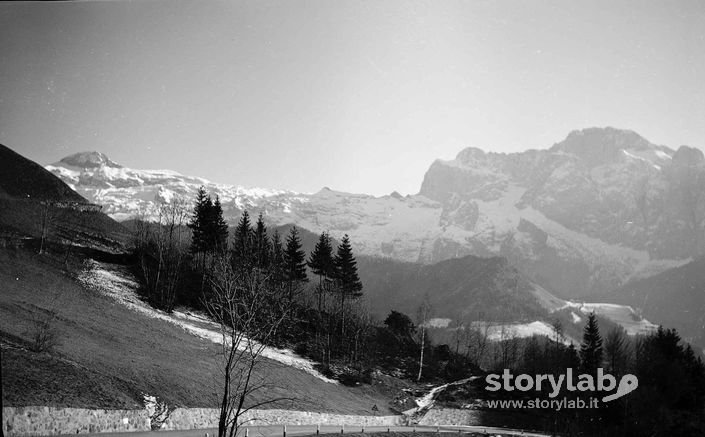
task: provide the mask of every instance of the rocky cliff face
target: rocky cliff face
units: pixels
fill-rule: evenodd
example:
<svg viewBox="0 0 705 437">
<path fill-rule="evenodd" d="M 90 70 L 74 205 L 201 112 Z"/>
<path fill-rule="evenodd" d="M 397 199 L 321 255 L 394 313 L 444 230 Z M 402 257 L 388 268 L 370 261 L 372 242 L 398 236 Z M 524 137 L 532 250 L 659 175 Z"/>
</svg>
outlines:
<svg viewBox="0 0 705 437">
<path fill-rule="evenodd" d="M 543 278 L 552 288 L 565 291 L 569 287 L 588 292 L 620 285 L 626 277 L 644 267 L 644 275 L 659 263 L 655 260 L 683 259 L 702 254 L 705 249 L 703 240 L 705 209 L 705 169 L 702 152 L 684 145 L 676 151 L 652 144 L 633 132 L 607 128 L 576 131 L 548 150 L 509 154 L 485 153 L 477 149 L 464 149 L 453 161 L 436 161 L 424 177 L 421 194 L 441 203 L 446 224 L 475 233 L 473 240 L 508 257 L 538 279 Z M 581 287 L 570 278 L 579 278 L 588 287 Z M 617 262 L 604 262 L 611 257 Z"/>
<path fill-rule="evenodd" d="M 462 150 L 453 161 L 435 161 L 425 175 L 419 195 L 401 197 L 396 193 L 381 197 L 337 192 L 327 189 L 308 194 L 228 186 L 166 170 L 137 170 L 121 167 L 104 156 L 72 158 L 47 167 L 91 201 L 105 205 L 104 210 L 118 219 L 127 219 L 142 211 L 153 215 L 157 204 L 178 196 L 192 199 L 199 185 L 220 196 L 227 217 L 233 223 L 244 208 L 254 213 L 262 212 L 272 224 L 295 223 L 314 232 L 329 231 L 336 238 L 349 233 L 358 253 L 415 262 L 430 263 L 465 256 L 504 256 L 535 281 L 561 296 L 577 296 L 614 289 L 632 278 L 651 275 L 681 264 L 705 251 L 705 161 L 700 150 L 684 146 L 676 150 L 652 144 L 634 132 L 608 128 L 593 128 L 573 132 L 549 149 L 510 154 L 487 153 L 474 147 Z"/>
</svg>

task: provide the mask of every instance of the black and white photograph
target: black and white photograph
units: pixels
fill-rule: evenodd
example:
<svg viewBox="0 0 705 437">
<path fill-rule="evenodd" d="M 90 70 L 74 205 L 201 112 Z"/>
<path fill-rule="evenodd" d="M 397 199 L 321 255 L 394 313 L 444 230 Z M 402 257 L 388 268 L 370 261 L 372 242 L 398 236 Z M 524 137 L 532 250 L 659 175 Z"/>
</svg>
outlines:
<svg viewBox="0 0 705 437">
<path fill-rule="evenodd" d="M 705 2 L 696 0 L 62 0 L 56 1 L 0 1 L 0 351 L 1 437 L 401 437 L 560 436 L 705 437 Z"/>
</svg>

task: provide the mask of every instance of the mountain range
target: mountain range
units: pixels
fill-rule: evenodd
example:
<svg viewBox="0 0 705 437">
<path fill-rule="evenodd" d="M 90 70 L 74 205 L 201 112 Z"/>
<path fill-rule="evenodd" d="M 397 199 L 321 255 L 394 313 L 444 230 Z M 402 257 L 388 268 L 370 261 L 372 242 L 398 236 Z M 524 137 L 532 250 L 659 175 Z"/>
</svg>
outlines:
<svg viewBox="0 0 705 437">
<path fill-rule="evenodd" d="M 476 148 L 465 148 L 452 161 L 436 160 L 425 174 L 418 195 L 402 196 L 395 192 L 381 197 L 340 192 L 325 188 L 313 194 L 220 184 L 168 170 L 145 170 L 123 167 L 97 151 L 70 155 L 46 168 L 91 202 L 103 205 L 104 212 L 120 221 L 140 215 L 154 218 L 158 204 L 178 196 L 190 200 L 201 185 L 221 200 L 226 218 L 233 224 L 245 208 L 252 214 L 262 213 L 271 225 L 294 223 L 315 233 L 329 231 L 334 238 L 349 233 L 357 253 L 401 261 L 428 264 L 469 255 L 485 257 L 502 256 L 532 280 L 556 295 L 568 298 L 602 294 L 637 279 L 647 277 L 687 263 L 705 251 L 705 158 L 700 150 L 683 145 L 676 150 L 651 143 L 633 131 L 610 128 L 592 128 L 571 132 L 567 138 L 547 149 L 508 154 L 485 152 Z"/>
<path fill-rule="evenodd" d="M 44 168 L 3 147 L 0 201 L 9 204 L 0 215 L 2 228 L 23 235 L 38 235 L 42 206 L 31 201 L 69 199 L 73 202 L 97 204 L 114 219 L 125 220 L 139 215 L 154 219 L 158 204 L 179 197 L 190 200 L 201 185 L 221 199 L 228 219 L 233 225 L 243 210 L 263 213 L 270 226 L 285 234 L 293 223 L 299 226 L 308 253 L 321 231 L 330 231 L 334 239 L 347 232 L 352 239 L 369 305 L 375 317 L 383 317 L 391 308 L 412 314 L 427 295 L 439 326 L 478 319 L 512 324 L 529 335 L 541 322 L 540 331 L 551 329 L 544 323 L 559 319 L 578 336 L 584 313 L 593 311 L 626 328 L 629 333 L 647 332 L 656 326 L 650 321 L 678 328 L 687 340 L 705 346 L 705 280 L 699 275 L 701 260 L 698 244 L 673 244 L 687 238 L 696 242 L 701 225 L 699 185 L 703 179 L 703 153 L 685 146 L 675 150 L 651 144 L 633 132 L 608 128 L 577 131 L 549 149 L 512 154 L 487 153 L 473 148 L 462 150 L 453 161 L 435 161 L 427 172 L 419 194 L 405 197 L 395 193 L 383 197 L 338 192 L 325 188 L 314 194 L 246 188 L 220 184 L 166 170 L 142 170 L 123 167 L 97 151 L 74 154 Z M 96 229 L 81 233 L 96 240 L 98 225 L 116 235 L 117 228 L 94 214 L 91 222 Z M 86 229 L 84 220 L 63 227 Z"/>
</svg>

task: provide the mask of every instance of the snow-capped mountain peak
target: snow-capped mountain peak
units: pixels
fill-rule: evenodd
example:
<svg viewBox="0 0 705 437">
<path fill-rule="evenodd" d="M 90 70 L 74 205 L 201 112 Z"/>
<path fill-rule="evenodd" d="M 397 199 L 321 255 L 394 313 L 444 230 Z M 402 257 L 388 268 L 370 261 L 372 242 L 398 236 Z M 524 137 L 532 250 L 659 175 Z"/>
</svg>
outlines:
<svg viewBox="0 0 705 437">
<path fill-rule="evenodd" d="M 45 167 L 92 202 L 103 205 L 106 213 L 119 220 L 125 220 L 141 216 L 154 219 L 157 215 L 158 205 L 176 198 L 180 198 L 188 202 L 193 200 L 199 187 L 204 186 L 208 192 L 218 196 L 224 204 L 229 203 L 239 210 L 254 206 L 257 200 L 285 194 L 290 195 L 297 194 L 288 191 L 246 187 L 215 183 L 200 177 L 188 176 L 172 170 L 158 169 L 134 169 L 122 166 L 109 159 L 105 154 L 97 152 L 84 152 L 69 156 L 55 163 Z"/>
<path fill-rule="evenodd" d="M 80 152 L 63 158 L 60 162 L 54 165 L 59 165 L 80 168 L 96 168 L 105 166 L 115 168 L 121 168 L 122 166 L 112 161 L 103 153 L 94 151 L 90 152 Z"/>
</svg>

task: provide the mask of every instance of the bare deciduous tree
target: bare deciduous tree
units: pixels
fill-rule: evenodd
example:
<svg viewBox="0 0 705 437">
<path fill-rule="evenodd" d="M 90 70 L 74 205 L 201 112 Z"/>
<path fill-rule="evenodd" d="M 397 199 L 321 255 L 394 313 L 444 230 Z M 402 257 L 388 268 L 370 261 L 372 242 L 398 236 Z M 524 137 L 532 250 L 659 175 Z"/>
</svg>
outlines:
<svg viewBox="0 0 705 437">
<path fill-rule="evenodd" d="M 473 363 L 479 367 L 482 367 L 487 353 L 489 343 L 490 331 L 492 327 L 492 324 L 488 322 L 477 322 L 468 324 L 467 333 L 465 336 L 466 356 Z"/>
<path fill-rule="evenodd" d="M 48 240 L 52 225 L 55 220 L 57 216 L 57 210 L 53 202 L 49 201 L 41 201 L 41 230 L 40 243 L 39 254 L 43 254 Z"/>
<path fill-rule="evenodd" d="M 432 310 L 432 305 L 431 307 L 429 296 L 425 294 L 423 301 L 417 311 L 418 325 L 420 329 L 420 346 L 419 369 L 417 377 L 417 382 L 421 380 L 422 375 L 426 335 L 427 323 L 430 317 Z"/>
<path fill-rule="evenodd" d="M 288 317 L 291 307 L 286 299 L 287 289 L 281 281 L 271 281 L 268 275 L 256 268 L 248 270 L 242 269 L 234 270 L 227 255 L 221 255 L 214 262 L 213 274 L 210 279 L 213 291 L 205 304 L 210 315 L 220 326 L 222 338 L 222 364 L 223 374 L 218 437 L 234 437 L 244 422 L 244 415 L 250 410 L 264 405 L 283 400 L 285 398 L 268 398 L 251 403 L 252 394 L 267 387 L 266 381 L 255 372 L 266 346 L 275 336 L 277 331 Z"/>
<path fill-rule="evenodd" d="M 185 225 L 188 219 L 188 210 L 186 204 L 182 199 L 174 198 L 171 202 L 160 205 L 158 212 L 158 223 L 151 224 L 143 220 L 137 220 L 135 236 L 135 244 L 139 258 L 141 272 L 144 278 L 148 298 L 153 305 L 166 311 L 172 311 L 176 298 L 176 293 L 188 252 L 189 232 Z"/>
<path fill-rule="evenodd" d="M 349 322 L 348 331 L 348 337 L 349 341 L 343 343 L 347 343 L 347 355 L 350 362 L 355 363 L 359 363 L 364 355 L 366 347 L 366 341 L 369 337 L 369 333 L 372 329 L 371 312 L 367 301 L 356 301 L 348 305 L 349 314 L 347 318 Z"/>
<path fill-rule="evenodd" d="M 511 369 L 516 363 L 519 352 L 519 347 L 516 330 L 512 327 L 502 322 L 499 327 L 498 337 L 495 349 L 494 360 L 494 367 L 498 369 Z"/>
</svg>

